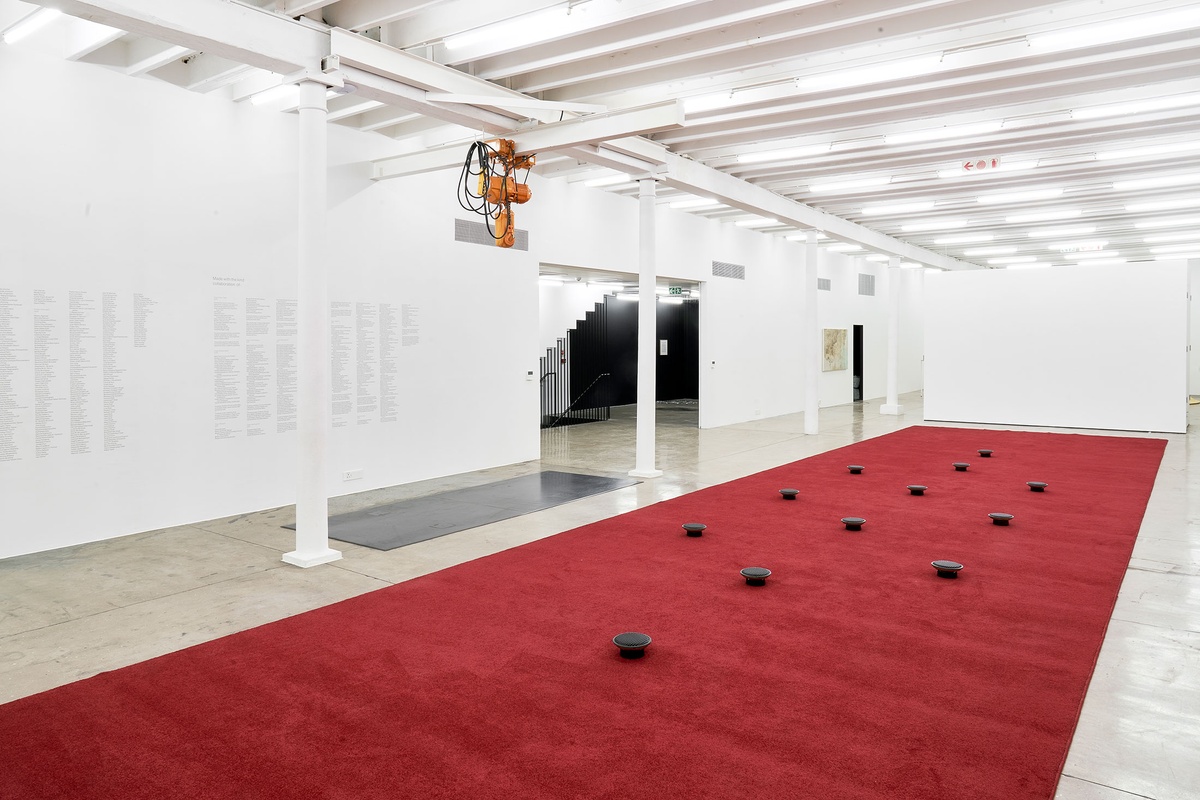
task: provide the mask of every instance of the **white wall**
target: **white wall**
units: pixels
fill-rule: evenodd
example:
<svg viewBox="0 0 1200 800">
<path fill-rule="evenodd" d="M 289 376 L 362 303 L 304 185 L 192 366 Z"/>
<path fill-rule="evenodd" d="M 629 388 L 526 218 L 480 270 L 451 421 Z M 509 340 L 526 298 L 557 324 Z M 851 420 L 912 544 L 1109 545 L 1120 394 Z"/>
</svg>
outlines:
<svg viewBox="0 0 1200 800">
<path fill-rule="evenodd" d="M 0 531 L 0 557 L 280 505 L 294 501 L 296 438 L 287 421 L 286 346 L 295 339 L 279 327 L 280 304 L 295 299 L 296 117 L 3 46 L 0 50 L 0 88 L 14 110 L 0 126 L 0 152 L 7 153 L 0 203 L 0 316 L 0 477 L 6 516 Z M 386 140 L 330 126 L 331 300 L 351 304 L 344 368 L 350 410 L 335 415 L 327 486 L 334 495 L 538 457 L 537 383 L 524 380 L 526 369 L 536 369 L 537 263 L 531 254 L 453 242 L 453 219 L 459 214 L 452 183 L 433 175 L 409 184 L 369 182 L 362 163 L 388 151 Z M 396 351 L 383 358 L 380 305 L 396 314 Z M 247 310 L 258 303 L 264 311 L 252 335 Z M 230 325 L 218 320 L 215 303 L 229 303 Z M 343 470 L 363 470 L 363 479 L 343 483 Z M 385 371 L 396 378 L 387 393 L 380 384 Z M 383 394 L 390 394 L 395 413 L 383 411 Z M 229 408 L 218 408 L 218 395 L 228 392 Z"/>
<path fill-rule="evenodd" d="M 1172 432 L 1186 430 L 1187 269 L 1185 261 L 1139 264 L 1135 273 L 1127 267 L 1061 267 L 1033 270 L 990 270 L 926 275 L 925 416 L 931 420 Z"/>
<path fill-rule="evenodd" d="M 0 480 L 6 515 L 0 534 L 0 557 L 293 503 L 297 440 L 290 424 L 288 305 L 296 298 L 296 117 L 15 48 L 0 47 L 0 87 L 11 110 L 0 127 L 0 152 L 7 154 L 0 212 L 6 228 L 0 242 Z M 386 139 L 330 125 L 330 273 L 337 379 L 328 484 L 332 495 L 538 458 L 538 383 L 525 378 L 540 356 L 538 262 L 637 272 L 637 200 L 556 181 L 533 179 L 534 199 L 518 210 L 517 225 L 531 232 L 528 252 L 453 242 L 454 219 L 468 217 L 455 201 L 456 170 L 373 184 L 363 164 L 394 149 Z M 799 361 L 804 245 L 663 208 L 659 211 L 658 274 L 701 283 L 701 426 L 710 427 L 803 410 L 803 369 Z M 885 296 L 846 300 L 846 313 L 886 336 Z M 746 281 L 712 276 L 713 260 L 745 265 Z M 883 391 L 884 358 L 869 356 L 868 391 Z M 824 268 L 851 281 L 854 269 L 843 259 Z M 361 480 L 342 481 L 350 470 L 362 470 Z"/>
</svg>

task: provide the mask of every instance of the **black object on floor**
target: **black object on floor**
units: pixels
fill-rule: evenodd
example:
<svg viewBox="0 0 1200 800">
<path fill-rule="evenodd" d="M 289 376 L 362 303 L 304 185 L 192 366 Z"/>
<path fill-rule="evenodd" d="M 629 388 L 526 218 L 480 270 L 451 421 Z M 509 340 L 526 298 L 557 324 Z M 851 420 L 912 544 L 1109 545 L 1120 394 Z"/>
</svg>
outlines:
<svg viewBox="0 0 1200 800">
<path fill-rule="evenodd" d="M 703 535 L 703 531 L 708 527 L 705 524 L 692 522 L 694 523 L 686 523 L 682 525 L 683 529 L 686 531 L 686 535 L 690 537 L 698 537 Z"/>
<path fill-rule="evenodd" d="M 478 486 L 455 490 L 334 516 L 329 519 L 329 538 L 385 551 L 483 525 L 549 508 L 585 497 L 637 484 L 637 480 L 551 471 L 546 471 Z M 294 529 L 294 525 L 283 526 Z"/>
<path fill-rule="evenodd" d="M 761 586 L 765 585 L 767 577 L 771 576 L 771 570 L 759 567 L 748 567 L 740 570 L 740 574 L 745 578 L 748 585 L 757 586 Z"/>
<path fill-rule="evenodd" d="M 991 457 L 994 451 L 989 449 L 982 449 L 978 451 L 978 452 L 981 457 Z"/>
<path fill-rule="evenodd" d="M 970 465 L 966 462 L 954 462 L 952 465 L 956 471 L 966 471 Z"/>
<path fill-rule="evenodd" d="M 861 474 L 865 468 L 863 465 L 848 465 L 847 468 L 851 474 Z"/>
<path fill-rule="evenodd" d="M 799 492 L 799 490 L 791 488 L 785 488 L 779 490 L 780 494 L 782 495 L 784 500 L 795 500 L 795 499 Z"/>
<path fill-rule="evenodd" d="M 612 641 L 619 648 L 621 657 L 633 659 L 644 657 L 645 648 L 652 642 L 651 637 L 643 633 L 635 632 L 627 632 L 615 636 Z"/>
<path fill-rule="evenodd" d="M 923 485 L 908 485 L 907 488 L 910 491 L 911 495 L 918 496 L 922 496 L 928 487 Z"/>
<path fill-rule="evenodd" d="M 1048 485 L 1046 482 L 1032 481 L 1031 482 L 1027 482 L 1027 484 L 1033 492 L 1044 492 Z"/>
<path fill-rule="evenodd" d="M 956 578 L 959 570 L 963 569 L 963 565 L 957 562 L 945 560 L 937 560 L 930 563 L 937 571 L 937 576 L 945 578 Z"/>
<path fill-rule="evenodd" d="M 995 525 L 1007 526 L 1014 517 L 1014 515 L 1005 513 L 989 513 L 988 515 L 992 520 Z"/>
<path fill-rule="evenodd" d="M 863 518 L 855 517 L 848 517 L 840 519 L 845 525 L 847 531 L 861 531 L 863 525 L 867 521 Z"/>
</svg>

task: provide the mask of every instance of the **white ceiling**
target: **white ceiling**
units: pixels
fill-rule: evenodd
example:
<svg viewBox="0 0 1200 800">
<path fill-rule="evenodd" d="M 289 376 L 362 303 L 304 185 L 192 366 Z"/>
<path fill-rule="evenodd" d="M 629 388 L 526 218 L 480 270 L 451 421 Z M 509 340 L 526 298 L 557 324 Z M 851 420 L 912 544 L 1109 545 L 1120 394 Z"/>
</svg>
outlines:
<svg viewBox="0 0 1200 800">
<path fill-rule="evenodd" d="M 678 97 L 684 99 L 685 125 L 647 136 L 675 153 L 793 200 L 934 252 L 986 267 L 1005 257 L 1046 264 L 1085 263 L 1097 255 L 1130 263 L 1165 257 L 1200 257 L 1200 4 L 1192 0 L 1085 0 L 1081 2 L 946 0 L 508 0 L 268 0 L 254 5 L 318 29 L 337 26 L 566 109 L 532 111 L 542 123 L 580 115 L 578 102 L 620 111 Z M 55 47 L 69 58 L 242 101 L 280 80 L 263 69 L 197 49 L 64 16 L 12 47 Z M 395 138 L 397 154 L 470 141 L 481 133 L 351 93 L 330 99 L 331 122 Z M 541 154 L 537 170 L 547 177 L 583 182 L 615 174 L 567 155 Z M 0 31 L 38 9 L 37 5 L 0 0 Z M 745 210 L 723 206 L 690 212 L 735 220 L 749 218 Z M 797 234 L 797 225 L 759 228 L 780 235 Z M 632 181 L 595 190 L 637 192 Z M 688 198 L 676 189 L 666 189 L 661 202 Z M 68 12 L 104 3 L 66 3 Z M 226 0 L 185 0 L 190 6 Z"/>
</svg>

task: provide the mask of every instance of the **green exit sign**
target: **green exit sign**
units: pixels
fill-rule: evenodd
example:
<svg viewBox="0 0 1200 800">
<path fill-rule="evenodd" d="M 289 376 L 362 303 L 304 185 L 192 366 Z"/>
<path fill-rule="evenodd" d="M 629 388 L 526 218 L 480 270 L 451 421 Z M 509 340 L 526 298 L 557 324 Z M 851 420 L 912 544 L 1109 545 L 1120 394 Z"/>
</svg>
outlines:
<svg viewBox="0 0 1200 800">
<path fill-rule="evenodd" d="M 673 296 L 682 295 L 683 293 L 683 288 L 676 286 L 670 286 L 669 289 L 668 294 Z"/>
</svg>

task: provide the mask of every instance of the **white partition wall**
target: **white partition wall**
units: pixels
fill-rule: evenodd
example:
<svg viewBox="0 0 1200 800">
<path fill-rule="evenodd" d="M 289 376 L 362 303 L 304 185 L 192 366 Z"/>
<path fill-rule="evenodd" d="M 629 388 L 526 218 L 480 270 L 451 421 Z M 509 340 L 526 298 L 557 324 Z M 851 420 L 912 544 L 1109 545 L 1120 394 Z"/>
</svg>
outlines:
<svg viewBox="0 0 1200 800">
<path fill-rule="evenodd" d="M 1145 431 L 1182 432 L 1186 429 L 1188 289 L 1185 261 L 1102 267 L 1075 266 L 1028 270 L 1002 270 L 926 275 L 925 415 L 928 420 Z"/>
</svg>

